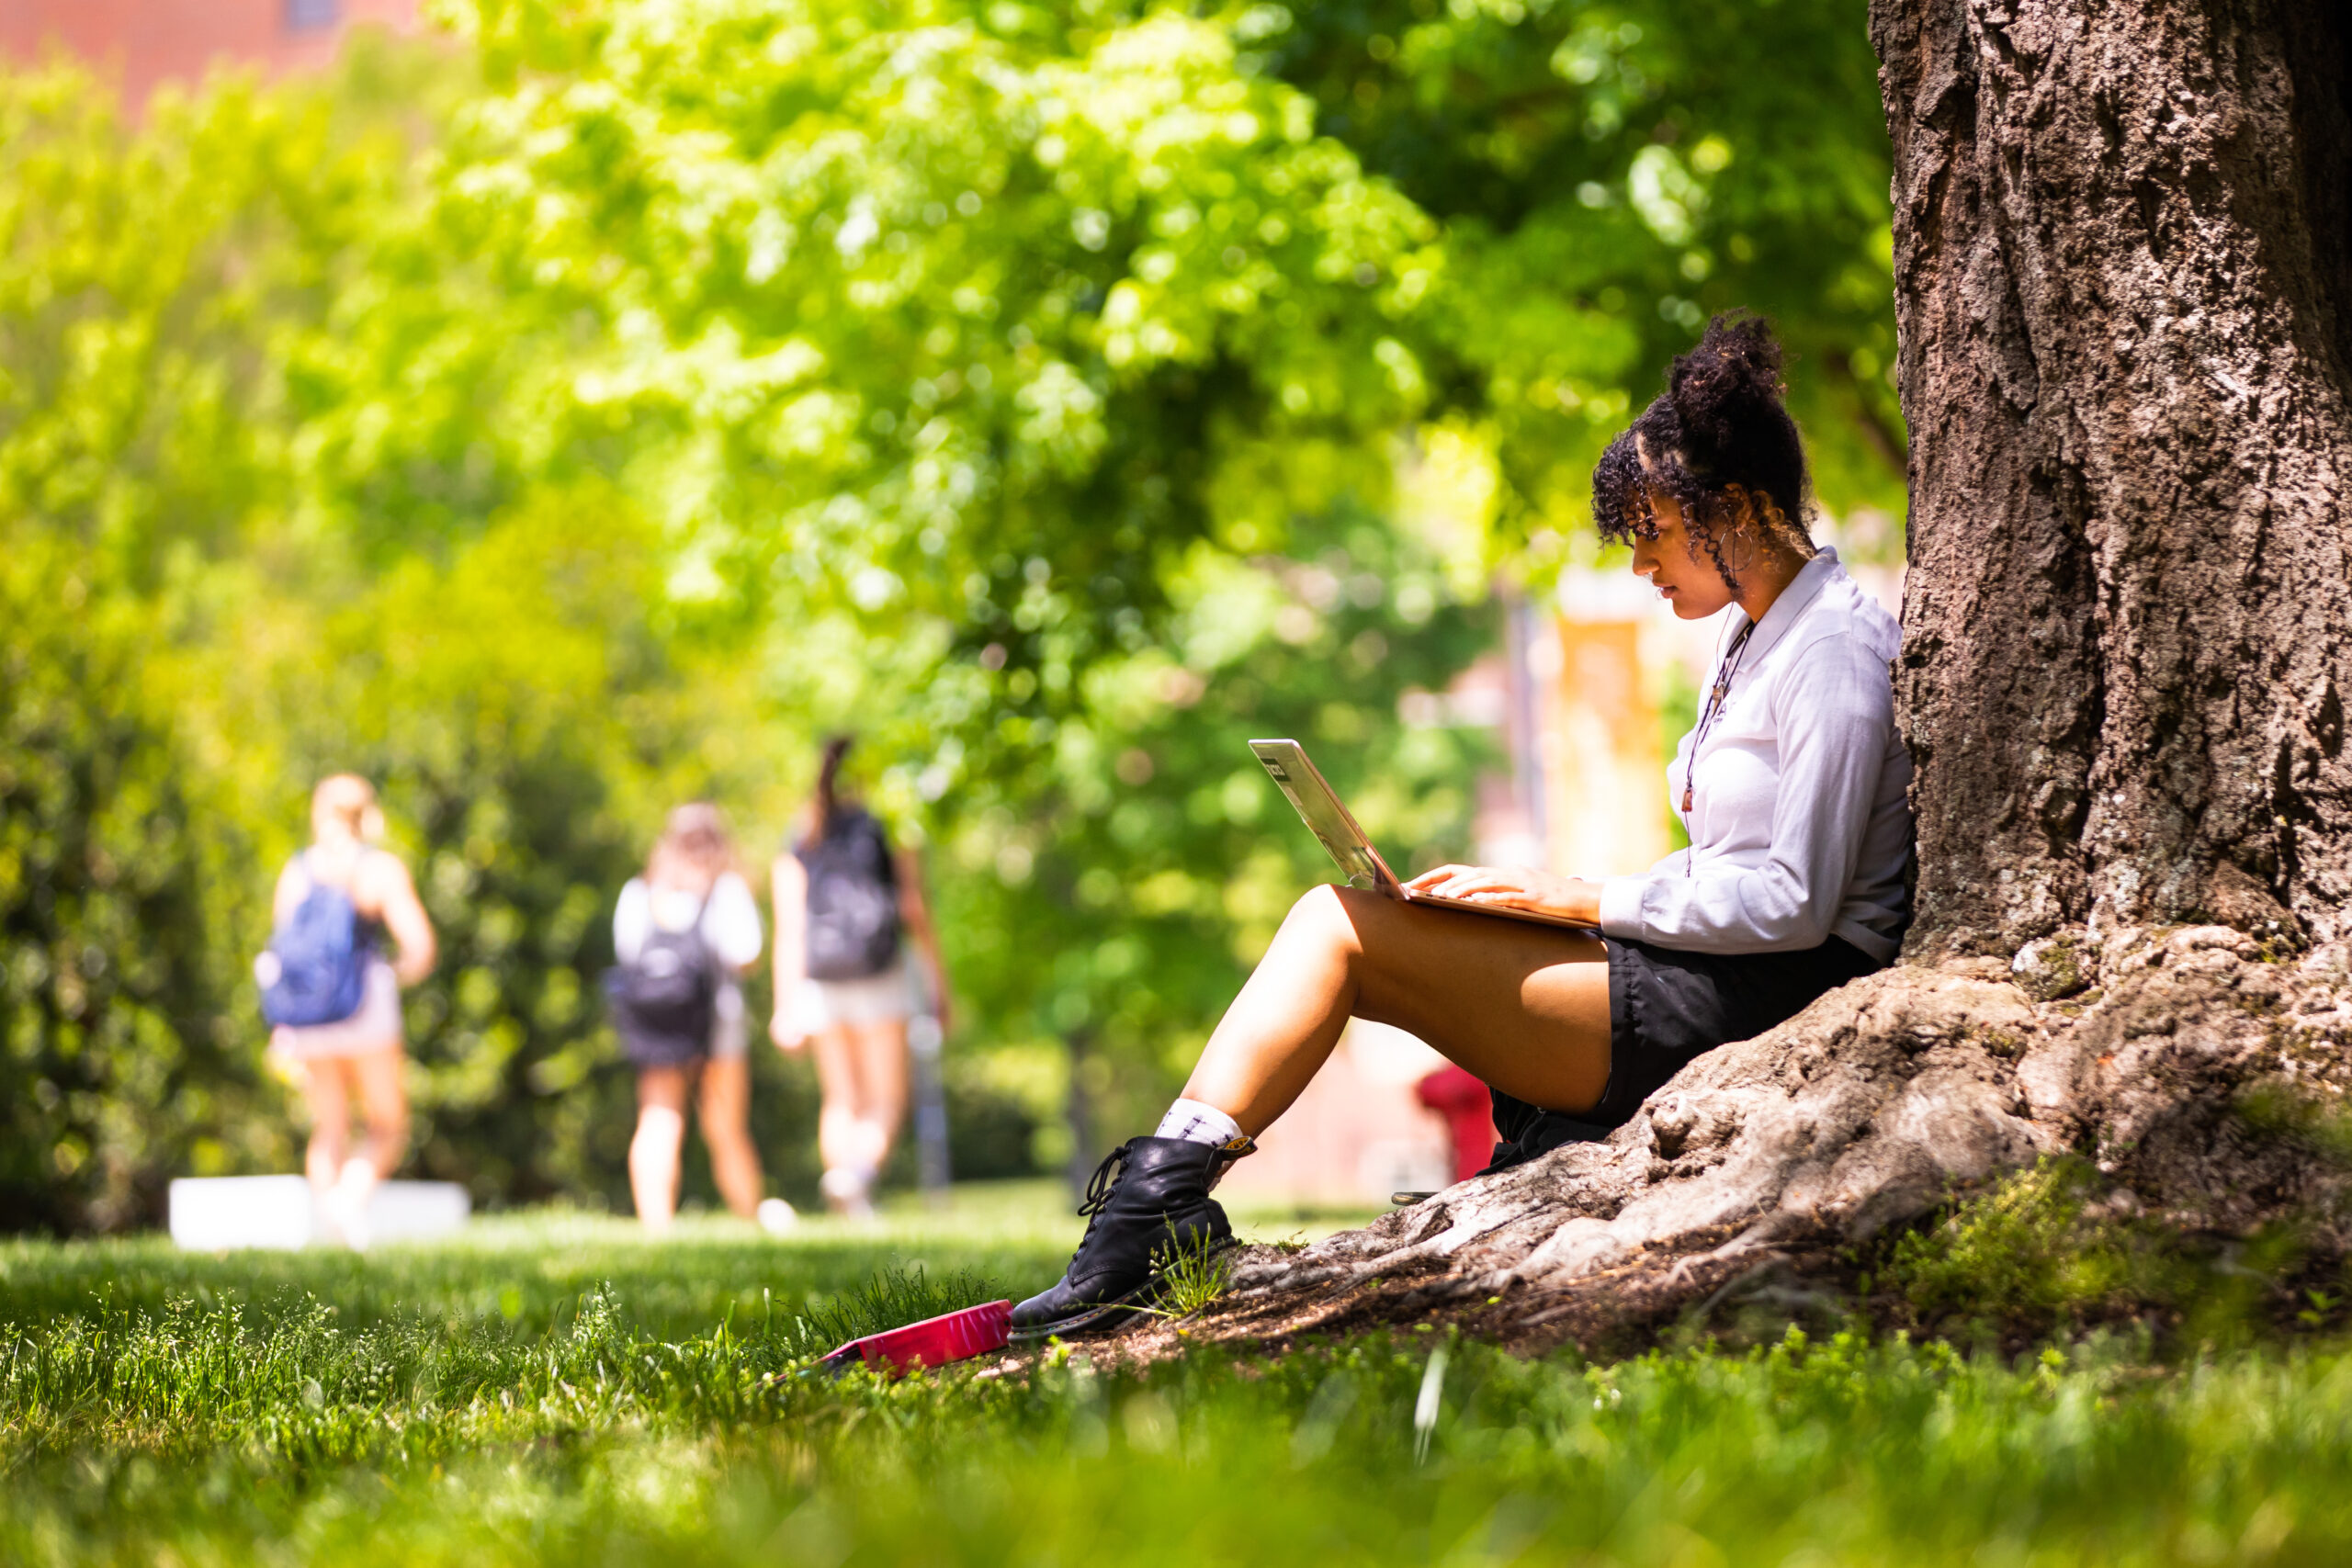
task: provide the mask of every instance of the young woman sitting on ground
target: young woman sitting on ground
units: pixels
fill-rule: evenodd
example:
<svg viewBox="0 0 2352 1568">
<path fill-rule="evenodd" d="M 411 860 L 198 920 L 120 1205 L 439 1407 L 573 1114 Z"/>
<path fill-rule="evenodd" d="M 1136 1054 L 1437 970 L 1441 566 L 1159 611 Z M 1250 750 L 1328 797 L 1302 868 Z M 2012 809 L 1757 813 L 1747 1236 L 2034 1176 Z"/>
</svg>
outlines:
<svg viewBox="0 0 2352 1568">
<path fill-rule="evenodd" d="M 1028 1337 L 1107 1327 L 1151 1297 L 1154 1257 L 1230 1241 L 1230 1227 L 1209 1189 L 1305 1089 L 1353 1016 L 1407 1029 L 1487 1083 L 1519 1156 L 1620 1125 L 1684 1066 L 1707 1050 L 1770 1030 L 1826 992 L 1891 961 L 1908 917 L 1909 761 L 1893 723 L 1889 666 L 1899 648 L 1897 625 L 1805 531 L 1805 468 L 1798 431 L 1782 400 L 1779 349 L 1763 321 L 1719 317 L 1669 371 L 1669 389 L 1610 446 L 1594 473 L 1594 519 L 1604 538 L 1632 545 L 1632 565 L 1686 620 L 1727 614 L 1714 681 L 1668 768 L 1668 793 L 1691 843 L 1641 874 L 1588 882 L 1526 869 L 1443 865 L 1411 885 L 1447 897 L 1566 916 L 1593 932 L 1406 904 L 1379 894 L 1325 885 L 1301 897 L 1208 1043 L 1186 1087 L 1153 1136 L 1132 1139 L 1103 1162 L 1086 1209 L 1091 1225 L 1061 1282 L 1014 1309 L 1015 1331 Z"/>
</svg>

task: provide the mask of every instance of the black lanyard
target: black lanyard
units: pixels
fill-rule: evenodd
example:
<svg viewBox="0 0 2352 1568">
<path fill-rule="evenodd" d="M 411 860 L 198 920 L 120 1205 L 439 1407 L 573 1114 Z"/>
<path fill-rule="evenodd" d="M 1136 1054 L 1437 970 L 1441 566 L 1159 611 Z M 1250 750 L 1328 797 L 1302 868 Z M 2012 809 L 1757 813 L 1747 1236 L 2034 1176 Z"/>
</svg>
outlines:
<svg viewBox="0 0 2352 1568">
<path fill-rule="evenodd" d="M 1734 638 L 1719 664 L 1707 705 L 1700 716 L 1692 735 L 1690 750 L 1686 764 L 1686 780 L 1681 805 L 1681 811 L 1687 824 L 1694 804 L 1694 780 L 1696 758 L 1707 734 L 1721 712 L 1743 652 L 1758 623 L 1751 619 Z"/>
</svg>

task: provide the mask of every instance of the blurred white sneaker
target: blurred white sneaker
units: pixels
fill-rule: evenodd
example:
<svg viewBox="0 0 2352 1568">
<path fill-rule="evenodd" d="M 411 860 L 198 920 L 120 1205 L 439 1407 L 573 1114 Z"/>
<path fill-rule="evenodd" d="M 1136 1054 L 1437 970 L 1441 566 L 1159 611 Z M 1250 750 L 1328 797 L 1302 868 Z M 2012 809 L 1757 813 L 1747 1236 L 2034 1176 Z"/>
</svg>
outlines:
<svg viewBox="0 0 2352 1568">
<path fill-rule="evenodd" d="M 761 1201 L 756 1210 L 756 1221 L 763 1230 L 771 1235 L 781 1235 L 794 1231 L 798 1222 L 797 1212 L 782 1198 L 771 1197 Z"/>
<path fill-rule="evenodd" d="M 846 1218 L 862 1221 L 873 1219 L 875 1212 L 870 1199 L 871 1173 L 845 1167 L 828 1169 L 820 1179 L 820 1187 L 832 1211 Z"/>
<path fill-rule="evenodd" d="M 335 1187 L 327 1195 L 324 1205 L 332 1235 L 345 1246 L 356 1251 L 367 1251 L 371 1240 L 368 1212 L 375 1183 L 375 1171 L 361 1160 L 347 1162 Z"/>
<path fill-rule="evenodd" d="M 312 1225 L 311 1239 L 316 1245 L 339 1246 L 343 1241 L 339 1214 L 333 1188 L 323 1191 L 312 1190 Z"/>
</svg>

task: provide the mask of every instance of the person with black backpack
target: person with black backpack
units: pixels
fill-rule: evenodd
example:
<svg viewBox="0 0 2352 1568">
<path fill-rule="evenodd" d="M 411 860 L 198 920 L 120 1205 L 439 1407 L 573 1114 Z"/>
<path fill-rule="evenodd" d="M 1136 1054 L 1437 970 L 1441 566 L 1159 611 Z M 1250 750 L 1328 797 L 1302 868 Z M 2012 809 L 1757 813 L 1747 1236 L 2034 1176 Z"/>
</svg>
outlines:
<svg viewBox="0 0 2352 1568">
<path fill-rule="evenodd" d="M 316 785 L 311 808 L 314 842 L 285 865 L 276 886 L 271 944 L 254 964 L 265 1017 L 273 1026 L 269 1054 L 302 1084 L 312 1122 L 305 1165 L 322 1229 L 332 1238 L 363 1249 L 368 1242 L 368 1210 L 376 1185 L 400 1164 L 407 1139 L 404 1033 L 400 991 L 429 976 L 436 958 L 435 931 L 403 862 L 374 844 L 384 829 L 373 786 L 355 774 L 336 774 Z M 350 1151 L 350 1106 L 356 1097 L 367 1134 L 360 1151 Z M 380 952 L 387 935 L 398 945 L 396 958 Z"/>
<path fill-rule="evenodd" d="M 840 772 L 852 740 L 842 736 L 825 747 L 814 802 L 806 829 L 774 864 L 775 1009 L 770 1034 L 787 1053 L 811 1045 L 820 1089 L 820 1154 L 825 1168 L 820 1187 L 831 1209 L 856 1219 L 871 1215 L 871 1189 L 905 1117 L 909 1095 L 909 1023 L 918 1004 L 904 951 L 910 937 L 923 963 L 932 1011 L 944 1033 L 951 1019 L 945 971 L 912 854 L 894 849 L 878 819 L 840 792 Z"/>
<path fill-rule="evenodd" d="M 642 876 L 627 883 L 614 915 L 616 965 L 607 976 L 606 994 L 615 1027 L 638 1077 L 639 1119 L 628 1154 L 631 1186 L 638 1215 L 649 1231 L 664 1231 L 674 1217 L 688 1094 L 694 1092 L 716 1183 L 729 1209 L 774 1232 L 788 1228 L 795 1217 L 788 1204 L 763 1195 L 764 1177 L 749 1130 L 750 1076 L 741 976 L 757 959 L 763 944 L 758 908 L 718 807 L 695 802 L 673 810 Z"/>
</svg>

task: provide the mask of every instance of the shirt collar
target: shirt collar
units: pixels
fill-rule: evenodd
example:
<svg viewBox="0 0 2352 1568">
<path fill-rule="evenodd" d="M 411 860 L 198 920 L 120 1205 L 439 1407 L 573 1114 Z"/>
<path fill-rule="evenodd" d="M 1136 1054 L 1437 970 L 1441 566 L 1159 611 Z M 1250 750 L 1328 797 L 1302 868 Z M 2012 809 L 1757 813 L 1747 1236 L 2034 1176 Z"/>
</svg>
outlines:
<svg viewBox="0 0 2352 1568">
<path fill-rule="evenodd" d="M 1822 546 L 1771 604 L 1757 626 L 1747 656 L 1759 659 L 1777 644 L 1840 569 L 1835 547 Z M 1743 624 L 1747 614 L 1742 610 Z"/>
</svg>

